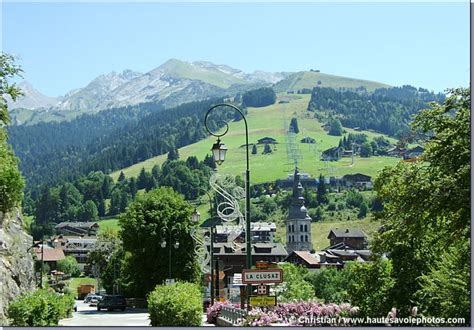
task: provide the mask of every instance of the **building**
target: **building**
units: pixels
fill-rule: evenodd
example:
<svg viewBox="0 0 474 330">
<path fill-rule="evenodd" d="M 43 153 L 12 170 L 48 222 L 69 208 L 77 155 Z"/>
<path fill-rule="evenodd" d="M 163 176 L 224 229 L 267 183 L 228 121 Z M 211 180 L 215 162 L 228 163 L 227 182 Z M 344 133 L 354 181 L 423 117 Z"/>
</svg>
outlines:
<svg viewBox="0 0 474 330">
<path fill-rule="evenodd" d="M 403 155 L 403 159 L 405 160 L 409 160 L 416 159 L 424 152 L 424 148 L 420 147 L 422 146 L 418 146 L 411 149 L 406 150 Z"/>
<path fill-rule="evenodd" d="M 220 261 L 223 266 L 223 270 L 227 276 L 232 276 L 236 273 L 241 273 L 246 264 L 246 248 L 244 243 L 237 245 L 230 243 L 214 243 L 214 259 Z M 257 261 L 280 262 L 284 260 L 288 255 L 283 244 L 279 243 L 265 242 L 267 243 L 252 243 L 252 263 L 254 266 Z"/>
<path fill-rule="evenodd" d="M 55 226 L 56 231 L 58 234 L 69 235 L 84 236 L 82 235 L 90 236 L 94 236 L 98 233 L 99 226 L 97 222 L 62 222 Z"/>
<path fill-rule="evenodd" d="M 309 217 L 308 212 L 304 205 L 305 201 L 303 194 L 303 188 L 300 179 L 300 175 L 297 168 L 295 169 L 292 199 L 290 205 L 288 217 L 286 221 L 286 239 L 288 252 L 297 251 L 312 251 L 311 232 L 311 217 Z"/>
<path fill-rule="evenodd" d="M 308 136 L 304 137 L 302 140 L 301 138 L 301 143 L 315 144 L 316 142 L 316 140 L 315 139 Z"/>
<path fill-rule="evenodd" d="M 356 249 L 357 250 L 362 250 L 366 249 L 367 245 L 367 237 L 363 231 L 359 229 L 341 229 L 335 228 L 337 229 L 331 229 L 327 237 L 330 241 L 330 247 L 327 249 L 331 249 L 341 243 L 343 244 L 344 248 Z"/>
<path fill-rule="evenodd" d="M 343 149 L 338 147 L 333 147 L 323 151 L 321 154 L 320 160 L 325 161 L 337 161 L 341 158 L 343 153 Z"/>
<path fill-rule="evenodd" d="M 335 248 L 328 248 L 322 251 L 311 253 L 307 251 L 292 251 L 284 261 L 307 268 L 308 270 L 313 271 L 320 269 L 333 267 L 334 268 L 341 269 L 344 267 L 345 263 L 351 261 L 364 262 L 368 261 L 371 254 L 369 250 L 361 250 L 347 249 L 337 245 Z"/>
<path fill-rule="evenodd" d="M 66 238 L 62 246 L 63 251 L 66 256 L 72 256 L 76 259 L 80 267 L 82 271 L 87 261 L 87 257 L 89 252 L 93 250 L 95 246 L 97 241 L 96 237 L 74 237 L 70 238 Z"/>
<path fill-rule="evenodd" d="M 42 248 L 40 243 L 40 246 L 34 248 L 35 255 L 37 260 L 43 260 L 44 263 L 48 265 L 50 270 L 54 270 L 57 269 L 57 262 L 61 260 L 65 259 L 65 255 L 62 249 L 60 248 L 55 248 L 45 245 L 44 244 L 44 249 L 42 252 Z"/>
<path fill-rule="evenodd" d="M 262 242 L 273 242 L 275 232 L 276 232 L 276 223 L 259 222 L 255 222 L 251 224 L 251 238 L 253 243 Z M 227 242 L 227 239 L 230 233 L 236 230 L 240 230 L 238 226 L 224 225 L 215 225 L 215 242 Z M 236 240 L 239 242 L 245 242 L 245 231 L 240 227 L 241 233 Z"/>
<path fill-rule="evenodd" d="M 269 137 L 266 137 L 259 139 L 257 143 L 260 144 L 277 144 L 277 141 L 273 138 Z"/>
<path fill-rule="evenodd" d="M 373 185 L 370 176 L 359 173 L 355 173 L 357 174 L 348 174 L 343 176 L 342 179 L 343 185 L 348 188 L 352 188 L 353 187 L 363 189 L 372 189 Z"/>
</svg>

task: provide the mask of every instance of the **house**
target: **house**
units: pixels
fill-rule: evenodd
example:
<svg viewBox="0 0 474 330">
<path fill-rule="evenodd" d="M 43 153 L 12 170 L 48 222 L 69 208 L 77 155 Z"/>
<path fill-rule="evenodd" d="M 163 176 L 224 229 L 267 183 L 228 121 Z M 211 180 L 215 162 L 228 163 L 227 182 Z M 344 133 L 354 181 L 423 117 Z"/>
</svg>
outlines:
<svg viewBox="0 0 474 330">
<path fill-rule="evenodd" d="M 402 157 L 403 154 L 404 156 L 405 150 L 405 149 L 398 146 L 395 146 L 387 151 L 387 155 L 389 156 L 398 157 Z"/>
<path fill-rule="evenodd" d="M 87 261 L 88 253 L 93 250 L 97 242 L 97 238 L 93 236 L 89 237 L 67 238 L 62 248 L 66 256 L 73 256 L 77 261 L 82 271 Z"/>
<path fill-rule="evenodd" d="M 327 249 L 334 249 L 335 245 L 342 243 L 346 249 L 346 247 L 351 249 L 360 250 L 364 250 L 367 246 L 367 237 L 363 231 L 358 229 L 341 229 L 335 228 L 337 229 L 331 229 L 327 237 L 330 241 L 331 246 Z"/>
<path fill-rule="evenodd" d="M 259 144 L 275 144 L 279 143 L 273 138 L 269 137 L 265 137 L 260 139 L 256 142 Z"/>
<path fill-rule="evenodd" d="M 355 173 L 357 174 L 348 174 L 343 176 L 342 179 L 343 185 L 348 188 L 356 187 L 357 188 L 368 189 L 372 189 L 373 185 L 370 176 L 359 173 Z"/>
<path fill-rule="evenodd" d="M 342 153 L 342 157 L 352 157 L 354 154 L 352 150 L 344 150 Z"/>
<path fill-rule="evenodd" d="M 423 147 L 419 146 L 406 150 L 403 154 L 403 159 L 406 160 L 416 159 L 423 153 L 424 149 Z"/>
<path fill-rule="evenodd" d="M 91 236 L 95 236 L 98 232 L 99 226 L 97 222 L 62 222 L 55 226 L 55 228 L 58 234 L 82 236 L 83 235 Z"/>
<path fill-rule="evenodd" d="M 275 232 L 276 232 L 276 223 L 259 222 L 255 222 L 251 224 L 251 238 L 253 243 L 269 242 L 273 242 Z M 238 226 L 220 225 L 215 226 L 215 242 L 227 242 L 228 237 L 231 233 L 236 231 L 240 231 L 240 233 L 236 240 L 239 242 L 245 242 L 245 233 L 243 229 Z"/>
<path fill-rule="evenodd" d="M 342 157 L 343 149 L 338 147 L 333 147 L 323 151 L 320 158 L 323 161 L 337 161 Z"/>
<path fill-rule="evenodd" d="M 315 144 L 316 142 L 316 140 L 315 139 L 308 136 L 306 138 L 305 136 L 302 140 L 301 138 L 301 143 Z"/>
<path fill-rule="evenodd" d="M 55 248 L 45 245 L 42 248 L 40 243 L 40 246 L 34 248 L 35 255 L 37 260 L 43 260 L 44 263 L 48 265 L 50 270 L 54 270 L 57 269 L 57 262 L 61 260 L 65 259 L 65 255 L 62 249 L 60 248 Z M 41 250 L 44 249 L 43 251 Z"/>
</svg>

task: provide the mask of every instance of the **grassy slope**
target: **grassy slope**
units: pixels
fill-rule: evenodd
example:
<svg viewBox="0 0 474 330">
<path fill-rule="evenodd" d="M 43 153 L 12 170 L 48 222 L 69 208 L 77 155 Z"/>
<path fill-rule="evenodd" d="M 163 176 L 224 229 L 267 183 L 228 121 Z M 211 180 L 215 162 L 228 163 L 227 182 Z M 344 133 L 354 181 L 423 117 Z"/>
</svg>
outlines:
<svg viewBox="0 0 474 330">
<path fill-rule="evenodd" d="M 318 85 L 318 81 L 321 81 L 321 87 L 325 87 L 338 88 L 342 87 L 347 88 L 355 88 L 363 86 L 369 91 L 377 88 L 390 87 L 390 86 L 382 83 L 359 79 L 344 77 L 317 72 L 304 71 L 302 72 L 298 72 L 277 83 L 274 88 L 278 92 L 285 92 L 291 90 L 296 91 L 305 88 L 312 88 Z"/>
<path fill-rule="evenodd" d="M 227 88 L 234 84 L 243 84 L 247 83 L 243 80 L 221 71 L 200 68 L 189 63 L 178 60 L 173 59 L 168 61 L 163 65 L 160 68 L 164 69 L 167 73 L 175 77 L 198 80 L 223 88 Z"/>
<path fill-rule="evenodd" d="M 118 218 L 114 217 L 112 218 L 98 221 L 99 227 L 99 233 L 103 232 L 105 230 L 110 229 L 114 231 L 118 231 L 120 227 L 119 228 Z"/>
<path fill-rule="evenodd" d="M 378 229 L 380 227 L 380 223 L 368 217 L 361 220 L 344 221 L 327 221 L 312 223 L 312 238 L 313 248 L 318 251 L 329 246 L 329 241 L 327 237 L 331 229 L 341 228 L 356 229 L 354 228 L 360 229 L 367 234 L 369 239 L 369 243 L 372 236 Z M 280 242 L 286 243 L 285 230 L 285 226 L 278 226 L 276 236 L 282 241 Z"/>
<path fill-rule="evenodd" d="M 298 166 L 302 172 L 307 172 L 314 176 L 331 174 L 336 176 L 359 172 L 374 176 L 384 166 L 393 165 L 399 161 L 397 158 L 387 157 L 356 158 L 355 163 L 352 167 L 350 158 L 344 158 L 337 162 L 328 163 L 333 168 L 328 170 L 325 163 L 319 160 L 317 149 L 323 150 L 337 145 L 341 137 L 330 136 L 321 128 L 321 123 L 316 120 L 306 110 L 311 95 L 295 95 L 290 103 L 276 104 L 261 108 L 250 108 L 247 118 L 249 126 L 249 142 L 252 143 L 263 137 L 268 136 L 275 138 L 279 143 L 272 154 L 262 155 L 263 146 L 258 146 L 258 155 L 250 155 L 251 183 L 258 183 L 284 178 L 294 169 L 293 163 L 288 160 L 285 146 L 286 136 L 283 128 L 284 118 L 289 122 L 294 113 L 297 117 L 300 132 L 297 136 L 297 141 L 303 157 Z M 225 162 L 219 167 L 219 171 L 239 175 L 245 170 L 245 148 L 239 147 L 245 143 L 243 121 L 231 122 L 228 134 L 221 139 L 229 149 Z M 193 154 L 202 160 L 216 140 L 213 136 L 179 149 L 180 158 L 185 159 Z M 161 155 L 123 169 L 126 177 L 137 176 L 142 167 L 149 171 L 156 164 L 162 164 L 166 159 L 167 155 Z M 317 144 L 316 149 L 311 149 L 310 145 L 298 142 L 305 136 L 316 138 Z M 381 134 L 369 132 L 363 132 L 371 138 Z M 117 180 L 120 171 L 115 171 L 111 176 Z M 356 132 L 350 129 L 346 129 L 347 132 Z"/>
</svg>

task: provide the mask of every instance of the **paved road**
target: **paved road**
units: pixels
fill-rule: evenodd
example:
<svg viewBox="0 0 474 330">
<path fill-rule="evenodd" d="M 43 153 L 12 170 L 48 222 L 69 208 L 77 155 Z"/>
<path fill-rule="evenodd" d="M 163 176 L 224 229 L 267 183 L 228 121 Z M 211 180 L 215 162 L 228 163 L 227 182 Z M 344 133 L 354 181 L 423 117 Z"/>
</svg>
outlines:
<svg viewBox="0 0 474 330">
<path fill-rule="evenodd" d="M 60 320 L 59 326 L 149 326 L 150 324 L 149 315 L 147 311 L 143 309 L 133 309 L 127 308 L 125 312 L 119 311 L 108 312 L 107 310 L 97 311 L 96 307 L 91 307 L 87 304 L 84 304 L 83 301 L 77 300 L 78 312 L 73 312 L 73 316 L 72 318 Z"/>
</svg>

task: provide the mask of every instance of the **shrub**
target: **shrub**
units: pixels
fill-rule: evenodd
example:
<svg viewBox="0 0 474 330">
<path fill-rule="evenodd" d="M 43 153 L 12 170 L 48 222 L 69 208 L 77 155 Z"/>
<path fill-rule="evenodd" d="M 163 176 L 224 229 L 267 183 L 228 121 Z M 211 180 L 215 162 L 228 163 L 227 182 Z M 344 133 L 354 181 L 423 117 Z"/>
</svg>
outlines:
<svg viewBox="0 0 474 330">
<path fill-rule="evenodd" d="M 76 277 L 80 275 L 81 271 L 77 261 L 74 257 L 70 256 L 65 257 L 67 258 L 58 261 L 57 266 L 58 269 L 66 274 L 70 274 L 72 277 Z"/>
<path fill-rule="evenodd" d="M 186 282 L 178 282 L 172 285 L 158 285 L 155 289 L 148 297 L 148 307 L 152 326 L 200 326 L 202 321 L 202 315 L 203 309 L 200 288 L 197 284 Z"/>
<path fill-rule="evenodd" d="M 28 293 L 21 296 L 16 300 L 9 304 L 7 314 L 12 326 L 57 326 L 60 319 L 68 317 L 72 314 L 74 303 L 73 297 L 69 295 L 58 296 L 58 294 L 42 289 L 40 289 L 33 292 Z"/>
</svg>

